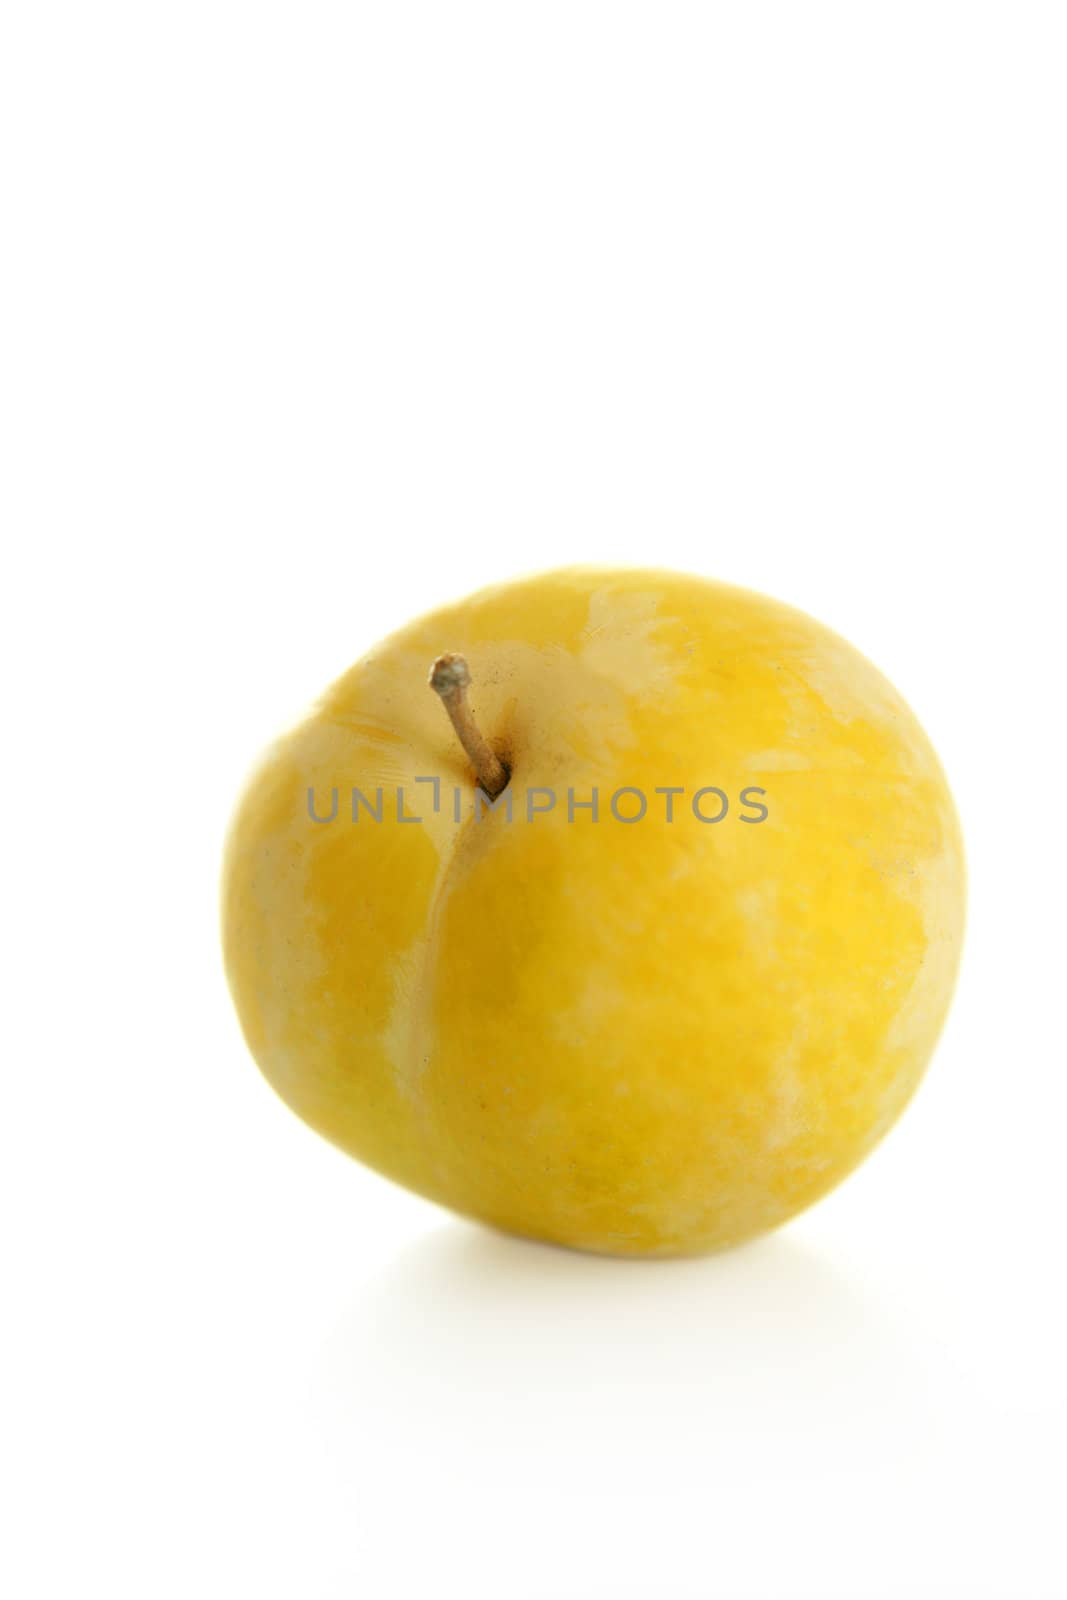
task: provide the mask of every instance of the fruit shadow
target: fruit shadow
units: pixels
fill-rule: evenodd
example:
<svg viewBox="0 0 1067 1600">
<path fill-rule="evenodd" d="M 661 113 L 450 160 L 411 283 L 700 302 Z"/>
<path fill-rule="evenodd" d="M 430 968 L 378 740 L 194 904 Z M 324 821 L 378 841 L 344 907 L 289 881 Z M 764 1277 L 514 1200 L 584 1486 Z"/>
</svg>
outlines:
<svg viewBox="0 0 1067 1600">
<path fill-rule="evenodd" d="M 659 1477 L 660 1492 L 704 1494 L 718 1482 L 851 1471 L 867 1462 L 881 1474 L 910 1471 L 928 1447 L 936 1418 L 924 1365 L 896 1318 L 791 1231 L 721 1255 L 691 1260 L 637 1262 L 587 1256 L 506 1237 L 462 1223 L 448 1223 L 411 1245 L 369 1285 L 326 1342 L 313 1381 L 312 1410 L 316 1431 L 349 1482 L 366 1472 L 366 1487 L 378 1493 L 394 1471 L 398 1493 L 459 1479 L 482 1497 L 505 1494 L 513 1476 L 541 1481 L 550 1500 L 596 1491 L 626 1501 L 637 1479 Z M 361 1461 L 361 1440 L 378 1440 L 373 1468 Z"/>
</svg>

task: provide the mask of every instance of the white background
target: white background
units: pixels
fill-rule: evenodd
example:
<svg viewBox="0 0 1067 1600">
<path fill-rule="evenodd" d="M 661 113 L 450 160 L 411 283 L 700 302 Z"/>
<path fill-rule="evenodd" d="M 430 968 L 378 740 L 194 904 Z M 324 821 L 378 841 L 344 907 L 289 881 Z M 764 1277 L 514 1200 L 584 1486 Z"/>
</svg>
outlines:
<svg viewBox="0 0 1067 1600">
<path fill-rule="evenodd" d="M 0 36 L 5 918 L 3 1037 L 3 1572 L 10 1597 L 543 1600 L 1064 1596 L 1064 1534 L 1065 1382 L 1063 580 L 1067 244 L 1065 221 L 1067 22 L 1062 6 L 1022 4 L 363 4 L 11 0 Z M 459 1223 L 358 1168 L 302 1127 L 267 1090 L 244 1050 L 220 973 L 215 901 L 221 837 L 241 778 L 260 745 L 378 636 L 419 610 L 493 579 L 572 560 L 662 563 L 751 584 L 808 609 L 852 638 L 895 679 L 934 736 L 958 796 L 972 867 L 969 938 L 956 1006 L 924 1090 L 882 1150 L 832 1198 L 764 1244 L 697 1264 L 615 1264 L 512 1242 Z"/>
</svg>

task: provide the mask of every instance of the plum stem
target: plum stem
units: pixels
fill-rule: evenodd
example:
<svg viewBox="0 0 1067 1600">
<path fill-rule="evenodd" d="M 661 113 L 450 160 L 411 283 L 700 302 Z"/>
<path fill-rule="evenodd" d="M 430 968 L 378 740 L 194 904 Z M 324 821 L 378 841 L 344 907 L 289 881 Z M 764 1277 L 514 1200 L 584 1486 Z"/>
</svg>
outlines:
<svg viewBox="0 0 1067 1600">
<path fill-rule="evenodd" d="M 470 671 L 466 660 L 461 654 L 447 653 L 438 657 L 431 668 L 429 685 L 440 698 L 449 716 L 456 734 L 475 770 L 479 785 L 491 800 L 495 800 L 508 783 L 509 773 L 481 733 L 475 721 L 467 696 L 470 680 Z"/>
</svg>

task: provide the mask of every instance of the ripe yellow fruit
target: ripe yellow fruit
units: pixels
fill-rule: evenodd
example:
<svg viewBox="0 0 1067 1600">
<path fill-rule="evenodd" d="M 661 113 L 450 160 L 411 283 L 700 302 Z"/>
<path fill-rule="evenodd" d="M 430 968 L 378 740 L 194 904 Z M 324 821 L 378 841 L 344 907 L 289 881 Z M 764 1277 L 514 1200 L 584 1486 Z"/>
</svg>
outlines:
<svg viewBox="0 0 1067 1600">
<path fill-rule="evenodd" d="M 424 1196 L 504 1229 L 594 1251 L 642 1257 L 706 1251 L 770 1230 L 826 1192 L 865 1156 L 903 1110 L 930 1058 L 954 987 L 964 920 L 964 864 L 955 808 L 934 751 L 901 696 L 851 645 L 803 614 L 757 594 L 702 579 L 655 571 L 571 569 L 492 588 L 417 621 L 370 652 L 328 691 L 307 720 L 273 747 L 250 782 L 227 840 L 222 923 L 228 977 L 248 1043 L 267 1080 L 301 1117 L 348 1152 Z M 467 658 L 476 719 L 510 776 L 492 810 L 425 677 L 445 648 Z"/>
</svg>

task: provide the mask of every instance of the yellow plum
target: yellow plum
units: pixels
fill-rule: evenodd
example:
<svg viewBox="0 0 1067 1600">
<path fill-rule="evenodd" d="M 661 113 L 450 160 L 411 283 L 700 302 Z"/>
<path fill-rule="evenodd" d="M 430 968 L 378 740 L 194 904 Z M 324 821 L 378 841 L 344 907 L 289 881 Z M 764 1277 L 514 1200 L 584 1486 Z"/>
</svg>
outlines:
<svg viewBox="0 0 1067 1600">
<path fill-rule="evenodd" d="M 922 1077 L 945 1016 L 957 969 L 964 918 L 964 862 L 954 804 L 934 751 L 910 710 L 883 676 L 838 635 L 788 606 L 725 584 L 659 571 L 570 569 L 494 587 L 418 620 L 366 654 L 267 755 L 250 781 L 227 839 L 223 884 L 223 938 L 228 978 L 250 1050 L 275 1090 L 312 1127 L 383 1174 L 456 1211 L 520 1234 L 616 1255 L 656 1256 L 715 1250 L 769 1230 L 818 1198 L 856 1166 L 898 1117 Z M 465 722 L 473 743 L 457 739 L 438 697 Z M 444 650 L 449 655 L 431 694 L 426 672 Z"/>
</svg>

